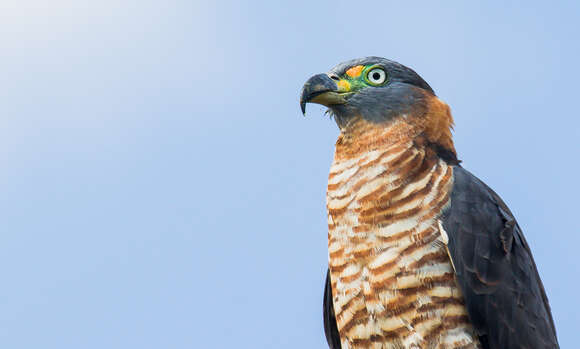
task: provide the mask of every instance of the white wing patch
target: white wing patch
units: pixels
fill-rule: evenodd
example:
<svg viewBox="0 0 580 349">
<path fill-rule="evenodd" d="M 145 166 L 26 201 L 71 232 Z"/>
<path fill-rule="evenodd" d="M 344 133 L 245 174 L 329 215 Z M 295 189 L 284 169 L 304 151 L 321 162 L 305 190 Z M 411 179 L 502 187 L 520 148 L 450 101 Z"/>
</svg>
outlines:
<svg viewBox="0 0 580 349">
<path fill-rule="evenodd" d="M 440 234 L 440 240 L 444 245 L 444 247 L 449 257 L 450 262 L 454 272 L 456 272 L 456 269 L 448 247 L 449 238 L 447 233 L 443 227 L 442 222 L 439 218 L 437 221 Z"/>
</svg>

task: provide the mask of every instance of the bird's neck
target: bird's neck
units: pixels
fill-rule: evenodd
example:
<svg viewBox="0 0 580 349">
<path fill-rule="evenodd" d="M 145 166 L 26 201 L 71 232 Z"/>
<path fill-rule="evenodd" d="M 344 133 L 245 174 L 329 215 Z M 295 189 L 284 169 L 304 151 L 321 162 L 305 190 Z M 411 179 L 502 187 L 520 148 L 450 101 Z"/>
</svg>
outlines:
<svg viewBox="0 0 580 349">
<path fill-rule="evenodd" d="M 336 156 L 349 158 L 358 157 L 369 151 L 376 150 L 384 150 L 390 148 L 397 148 L 410 144 L 418 150 L 427 154 L 435 153 L 439 157 L 451 164 L 459 163 L 452 138 L 453 119 L 450 112 L 450 108 L 442 101 L 434 96 L 430 96 L 421 107 L 411 114 L 401 114 L 387 121 L 381 122 L 370 121 L 362 116 L 353 116 L 341 126 L 341 132 L 336 144 Z"/>
</svg>

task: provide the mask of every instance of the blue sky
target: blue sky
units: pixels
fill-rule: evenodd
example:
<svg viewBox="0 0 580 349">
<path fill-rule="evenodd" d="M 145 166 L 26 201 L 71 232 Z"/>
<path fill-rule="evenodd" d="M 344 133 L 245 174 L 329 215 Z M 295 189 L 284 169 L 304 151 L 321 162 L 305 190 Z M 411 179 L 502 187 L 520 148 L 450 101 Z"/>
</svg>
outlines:
<svg viewBox="0 0 580 349">
<path fill-rule="evenodd" d="M 464 166 L 482 179 L 503 197 L 518 219 L 531 246 L 550 300 L 562 348 L 572 348 L 580 319 L 580 301 L 576 293 L 580 283 L 578 197 L 580 119 L 578 109 L 580 6 L 572 1 L 547 4 L 531 2 L 447 2 L 443 5 L 426 2 L 274 2 L 104 1 L 99 2 L 10 0 L 0 3 L 0 122 L 0 269 L 3 280 L 0 290 L 0 346 L 8 348 L 323 348 L 322 294 L 327 255 L 325 197 L 327 176 L 338 131 L 319 106 L 309 106 L 305 119 L 297 106 L 300 89 L 307 78 L 350 58 L 377 54 L 413 67 L 451 107 L 456 121 L 455 144 Z"/>
</svg>

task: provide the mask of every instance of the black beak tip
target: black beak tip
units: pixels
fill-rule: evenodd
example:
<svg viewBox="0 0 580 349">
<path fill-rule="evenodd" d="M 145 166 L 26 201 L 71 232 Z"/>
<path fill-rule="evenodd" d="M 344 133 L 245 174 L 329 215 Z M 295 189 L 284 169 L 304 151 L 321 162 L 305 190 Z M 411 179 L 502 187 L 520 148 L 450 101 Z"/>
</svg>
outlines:
<svg viewBox="0 0 580 349">
<path fill-rule="evenodd" d="M 314 97 L 324 92 L 329 91 L 337 91 L 337 86 L 335 82 L 329 78 L 327 74 L 318 74 L 313 76 L 304 84 L 301 95 L 300 100 L 300 107 L 303 114 L 305 116 L 306 103 L 310 102 Z"/>
</svg>

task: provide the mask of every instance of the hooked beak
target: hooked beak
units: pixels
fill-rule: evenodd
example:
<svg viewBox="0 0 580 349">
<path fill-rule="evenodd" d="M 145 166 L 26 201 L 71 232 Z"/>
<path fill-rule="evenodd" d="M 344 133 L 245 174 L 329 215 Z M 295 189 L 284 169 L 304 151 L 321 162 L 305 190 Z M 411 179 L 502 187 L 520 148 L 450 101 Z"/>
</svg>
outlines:
<svg viewBox="0 0 580 349">
<path fill-rule="evenodd" d="M 340 104 L 344 104 L 348 101 L 344 98 L 352 93 L 339 91 L 337 84 L 326 74 L 318 74 L 313 76 L 304 84 L 300 99 L 300 105 L 302 113 L 305 115 L 306 103 L 317 103 L 326 106 L 330 106 Z"/>
</svg>

